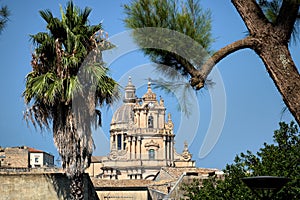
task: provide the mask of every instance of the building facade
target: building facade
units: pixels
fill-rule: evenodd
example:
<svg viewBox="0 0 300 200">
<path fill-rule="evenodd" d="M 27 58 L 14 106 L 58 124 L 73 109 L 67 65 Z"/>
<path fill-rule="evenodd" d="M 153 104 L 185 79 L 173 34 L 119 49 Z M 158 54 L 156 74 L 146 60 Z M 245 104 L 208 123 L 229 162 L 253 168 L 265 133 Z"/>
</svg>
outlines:
<svg viewBox="0 0 300 200">
<path fill-rule="evenodd" d="M 54 165 L 54 156 L 50 154 L 43 151 L 32 148 L 28 148 L 29 154 L 29 163 L 31 168 L 47 166 L 45 167 L 53 167 Z"/>
<path fill-rule="evenodd" d="M 170 114 L 166 112 L 166 107 L 162 98 L 158 99 L 156 95 L 152 90 L 150 81 L 147 90 L 141 98 L 136 97 L 136 89 L 130 78 L 126 87 L 125 87 L 123 103 L 114 113 L 110 125 L 110 153 L 106 156 L 92 156 L 92 161 L 90 167 L 86 170 L 89 174 L 93 183 L 99 199 L 109 199 L 113 200 L 118 199 L 141 199 L 145 200 L 174 199 L 184 199 L 183 191 L 181 189 L 182 184 L 188 183 L 195 179 L 203 180 L 215 175 L 221 177 L 222 172 L 216 169 L 197 168 L 188 149 L 188 144 L 184 142 L 184 150 L 180 154 L 175 151 L 174 144 L 175 140 L 174 129 L 174 125 Z"/>
<path fill-rule="evenodd" d="M 46 167 L 54 167 L 54 156 L 46 152 L 29 147 L 25 146 L 21 146 L 17 147 L 11 147 L 1 148 L 0 146 L 0 168 L 27 168 Z"/>
<path fill-rule="evenodd" d="M 125 89 L 125 93 L 122 105 L 117 109 L 112 118 L 110 126 L 110 152 L 108 156 L 100 157 L 93 157 L 91 166 L 87 171 L 93 176 L 103 179 L 153 179 L 162 167 L 195 167 L 195 162 L 191 160 L 192 156 L 189 152 L 187 144 L 185 144 L 184 151 L 180 154 L 175 151 L 174 144 L 175 136 L 173 131 L 174 125 L 172 121 L 171 114 L 167 114 L 163 98 L 157 99 L 156 95 L 152 90 L 150 81 L 146 93 L 140 98 L 136 98 L 136 89 L 130 78 Z"/>
</svg>

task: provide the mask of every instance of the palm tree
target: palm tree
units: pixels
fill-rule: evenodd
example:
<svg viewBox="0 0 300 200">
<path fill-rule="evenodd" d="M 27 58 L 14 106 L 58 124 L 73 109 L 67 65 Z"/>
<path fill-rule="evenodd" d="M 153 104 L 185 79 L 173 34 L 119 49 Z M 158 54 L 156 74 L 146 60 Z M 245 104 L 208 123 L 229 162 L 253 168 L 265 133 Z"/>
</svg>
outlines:
<svg viewBox="0 0 300 200">
<path fill-rule="evenodd" d="M 8 21 L 10 14 L 10 12 L 7 6 L 5 5 L 3 6 L 1 6 L 0 11 L 0 33 L 2 32 L 6 25 Z"/>
<path fill-rule="evenodd" d="M 70 0 L 64 10 L 61 6 L 61 19 L 54 17 L 50 10 L 46 10 L 40 11 L 41 17 L 46 21 L 48 32 L 41 32 L 30 36 L 35 48 L 31 61 L 32 71 L 26 75 L 26 87 L 23 94 L 27 108 L 24 115 L 25 119 L 42 130 L 52 128 L 54 141 L 62 160 L 62 165 L 71 181 L 71 199 L 83 199 L 83 174 L 84 170 L 89 164 L 94 145 L 92 137 L 92 125 L 98 126 L 97 118 L 101 123 L 100 112 L 97 108 L 113 102 L 117 97 L 115 91 L 117 84 L 113 79 L 108 76 L 108 69 L 102 61 L 101 51 L 113 47 L 105 38 L 100 24 L 96 25 L 89 25 L 88 19 L 91 9 L 86 7 L 82 10 L 76 6 Z"/>
</svg>

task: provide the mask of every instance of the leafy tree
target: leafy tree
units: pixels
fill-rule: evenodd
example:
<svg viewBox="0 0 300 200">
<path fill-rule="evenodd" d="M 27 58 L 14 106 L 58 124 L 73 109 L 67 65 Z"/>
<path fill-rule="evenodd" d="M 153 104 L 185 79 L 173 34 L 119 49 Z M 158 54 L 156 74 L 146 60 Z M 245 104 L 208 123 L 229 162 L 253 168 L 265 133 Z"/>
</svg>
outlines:
<svg viewBox="0 0 300 200">
<path fill-rule="evenodd" d="M 288 108 L 300 125 L 300 76 L 296 66 L 290 54 L 288 46 L 298 17 L 300 4 L 299 0 L 283 0 L 277 12 L 269 12 L 273 10 L 264 2 L 280 2 L 275 0 L 269 1 L 261 1 L 261 7 L 256 0 L 232 0 L 232 2 L 247 27 L 249 34 L 243 38 L 228 45 L 213 53 L 209 59 L 199 61 L 202 57 L 183 59 L 179 54 L 169 53 L 162 51 L 154 51 L 150 48 L 144 50 L 145 54 L 150 55 L 153 61 L 157 61 L 166 65 L 172 67 L 181 72 L 190 80 L 190 84 L 195 90 L 199 90 L 204 87 L 208 75 L 216 64 L 230 54 L 242 49 L 248 48 L 254 50 L 257 55 L 261 58 L 269 74 L 281 95 Z M 130 3 L 124 6 L 126 15 L 125 22 L 128 27 L 134 29 L 146 27 L 155 27 L 168 28 L 185 34 L 193 39 L 201 45 L 210 53 L 210 18 L 201 14 L 201 10 L 199 5 L 199 1 L 189 0 L 184 2 L 182 7 L 179 7 L 179 1 L 173 0 L 132 0 Z M 156 34 L 150 34 L 144 33 L 144 37 L 148 41 L 155 41 L 166 42 L 162 34 L 158 41 Z M 205 40 L 196 40 L 202 33 Z M 142 37 L 143 32 L 140 30 L 138 40 Z M 196 48 L 188 46 L 181 50 L 185 51 L 190 48 Z M 141 47 L 145 47 L 143 42 L 138 42 Z M 170 70 L 164 70 L 167 74 Z M 198 54 L 203 54 L 200 50 Z"/>
<path fill-rule="evenodd" d="M 189 82 L 185 81 L 189 76 L 189 69 L 193 69 L 193 67 L 199 67 L 203 64 L 203 60 L 211 53 L 211 45 L 213 41 L 211 34 L 211 15 L 209 11 L 201 8 L 198 1 L 189 0 L 185 2 L 177 0 L 134 0 L 129 4 L 124 6 L 125 12 L 127 16 L 124 20 L 128 28 L 136 28 L 133 33 L 135 41 L 139 46 L 144 47 L 143 51 L 149 56 L 151 60 L 157 64 L 156 69 L 168 77 L 169 81 L 161 79 L 157 80 L 153 80 L 155 84 L 155 87 L 159 88 L 172 95 L 174 91 L 181 94 L 181 102 L 180 109 L 186 114 L 190 114 L 189 105 L 191 105 L 189 96 L 194 92 Z M 200 48 L 198 44 L 202 44 Z M 159 29 L 153 27 L 159 27 Z"/>
<path fill-rule="evenodd" d="M 0 11 L 0 33 L 2 32 L 6 25 L 8 21 L 10 13 L 8 7 L 6 6 L 1 6 Z"/>
<path fill-rule="evenodd" d="M 241 178 L 251 176 L 280 176 L 287 177 L 291 179 L 274 197 L 274 199 L 300 199 L 300 165 L 299 167 L 300 157 L 299 153 L 300 147 L 300 133 L 297 126 L 293 121 L 289 124 L 282 122 L 280 124 L 280 129 L 274 132 L 274 144 L 264 144 L 264 147 L 259 150 L 256 155 L 248 151 L 246 153 L 242 153 L 235 158 L 234 163 L 226 166 L 224 180 L 218 180 L 214 177 L 203 182 L 202 188 L 196 182 L 193 184 L 184 186 L 183 188 L 186 192 L 187 197 L 196 197 L 191 199 L 258 199 L 243 182 L 242 184 Z"/>
<path fill-rule="evenodd" d="M 164 28 L 177 31 L 188 36 L 201 45 L 206 52 L 211 52 L 211 44 L 213 40 L 211 36 L 211 19 L 210 12 L 202 10 L 199 4 L 199 1 L 188 0 L 187 2 L 180 4 L 178 0 L 134 0 L 128 5 L 124 5 L 125 12 L 128 17 L 124 20 L 127 27 L 132 28 L 157 27 Z M 165 65 L 167 65 L 179 71 L 183 76 L 188 76 L 189 72 L 189 68 L 194 68 L 193 63 L 181 56 L 176 52 L 169 51 L 165 49 L 147 48 L 142 50 L 156 63 L 161 64 L 157 67 L 162 71 L 168 71 L 167 76 L 168 74 L 172 78 L 174 75 L 173 71 L 168 70 Z M 164 42 L 168 44 L 167 46 L 173 47 L 175 44 L 182 52 L 187 50 L 185 42 L 164 40 L 161 38 L 161 34 L 151 34 L 152 40 Z M 151 42 L 145 36 L 146 33 L 135 31 L 136 41 L 141 47 L 145 46 Z M 193 59 L 194 62 L 201 62 L 205 56 L 201 54 L 201 50 L 197 49 L 199 53 L 197 55 L 198 57 Z M 194 63 L 195 67 L 199 66 L 201 63 Z"/>
<path fill-rule="evenodd" d="M 54 142 L 62 159 L 62 165 L 71 180 L 71 199 L 83 199 L 83 174 L 84 170 L 89 164 L 94 145 L 92 137 L 92 125 L 98 126 L 97 118 L 101 114 L 97 107 L 112 103 L 116 97 L 114 90 L 117 84 L 113 79 L 108 76 L 108 70 L 102 61 L 101 55 L 101 51 L 113 47 L 110 43 L 106 41 L 100 24 L 96 25 L 89 25 L 88 20 L 91 9 L 86 7 L 82 10 L 76 6 L 70 0 L 64 10 L 61 6 L 61 19 L 54 17 L 50 10 L 39 11 L 41 16 L 46 22 L 48 31 L 35 34 L 30 36 L 35 48 L 31 61 L 32 71 L 26 75 L 26 87 L 23 94 L 25 102 L 28 107 L 24 115 L 27 120 L 32 122 L 35 127 L 40 127 L 42 130 L 52 128 L 53 134 Z"/>
</svg>

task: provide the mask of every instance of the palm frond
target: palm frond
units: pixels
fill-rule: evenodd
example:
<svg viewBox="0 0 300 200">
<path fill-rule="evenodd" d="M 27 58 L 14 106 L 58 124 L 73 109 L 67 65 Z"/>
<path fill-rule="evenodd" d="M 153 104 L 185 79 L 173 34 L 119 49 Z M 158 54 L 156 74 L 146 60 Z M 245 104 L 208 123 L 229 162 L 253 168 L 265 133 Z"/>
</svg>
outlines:
<svg viewBox="0 0 300 200">
<path fill-rule="evenodd" d="M 1 6 L 0 11 L 0 33 L 2 32 L 6 25 L 9 19 L 10 13 L 10 12 L 7 6 L 5 5 L 3 6 Z"/>
<path fill-rule="evenodd" d="M 66 84 L 64 85 L 66 85 L 65 92 L 65 97 L 66 101 L 70 101 L 69 102 L 73 99 L 75 93 L 76 94 L 82 94 L 82 86 L 79 81 L 77 76 L 73 76 L 65 80 Z"/>
<path fill-rule="evenodd" d="M 54 17 L 53 16 L 52 12 L 48 9 L 44 10 L 39 11 L 41 17 L 49 24 L 50 24 Z"/>
<path fill-rule="evenodd" d="M 51 119 L 52 119 L 51 112 L 49 112 L 49 108 L 44 104 L 40 102 L 37 102 L 35 103 L 26 109 L 23 116 L 29 126 L 29 122 L 31 122 L 34 127 L 37 128 L 39 127 L 42 131 L 45 127 L 47 129 L 51 128 L 49 127 Z"/>
<path fill-rule="evenodd" d="M 6 18 L 7 20 L 10 15 L 10 12 L 7 5 L 3 5 L 5 6 L 1 6 L 0 13 L 1 18 Z"/>
<path fill-rule="evenodd" d="M 25 102 L 28 103 L 33 99 L 36 101 L 45 102 L 43 103 L 48 104 L 50 105 L 56 102 L 54 100 L 56 96 L 59 96 L 59 91 L 60 93 L 62 88 L 62 84 L 60 81 L 53 72 L 48 72 L 44 74 L 40 75 L 37 76 L 35 72 L 32 72 L 27 75 L 26 80 L 26 89 L 23 95 L 25 98 Z"/>
<path fill-rule="evenodd" d="M 117 82 L 113 79 L 107 76 L 105 76 L 100 80 L 99 80 L 97 85 L 96 96 L 98 100 L 98 103 L 100 107 L 104 105 L 104 104 L 109 105 L 119 100 L 120 96 L 119 90 L 119 86 Z"/>
<path fill-rule="evenodd" d="M 79 13 L 79 16 L 81 20 L 81 24 L 87 24 L 88 22 L 88 18 L 92 10 L 91 8 L 86 7 L 84 10 Z"/>
<path fill-rule="evenodd" d="M 49 41 L 50 39 L 50 37 L 48 33 L 44 32 L 40 32 L 34 35 L 30 35 L 30 39 L 34 45 L 38 45 L 44 43 L 46 42 L 44 41 Z"/>
</svg>

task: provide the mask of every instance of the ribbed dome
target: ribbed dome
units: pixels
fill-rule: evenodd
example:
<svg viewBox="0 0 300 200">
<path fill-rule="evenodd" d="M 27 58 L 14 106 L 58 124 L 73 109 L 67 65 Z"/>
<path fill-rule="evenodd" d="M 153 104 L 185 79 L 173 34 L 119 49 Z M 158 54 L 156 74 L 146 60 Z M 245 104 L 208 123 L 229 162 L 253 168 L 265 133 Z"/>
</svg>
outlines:
<svg viewBox="0 0 300 200">
<path fill-rule="evenodd" d="M 111 124 L 116 124 L 114 123 L 120 124 L 129 123 L 129 121 L 133 121 L 133 110 L 134 104 L 131 104 L 127 103 L 125 104 L 124 104 L 119 108 L 116 110 L 112 118 Z"/>
</svg>

